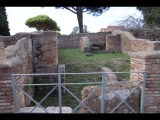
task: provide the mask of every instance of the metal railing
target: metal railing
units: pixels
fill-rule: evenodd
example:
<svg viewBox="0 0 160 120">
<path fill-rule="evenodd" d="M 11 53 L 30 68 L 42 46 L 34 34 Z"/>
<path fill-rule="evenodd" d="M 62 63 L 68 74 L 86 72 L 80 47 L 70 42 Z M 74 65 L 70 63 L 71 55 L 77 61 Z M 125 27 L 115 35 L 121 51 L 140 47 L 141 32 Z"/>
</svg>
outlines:
<svg viewBox="0 0 160 120">
<path fill-rule="evenodd" d="M 62 113 L 62 88 L 64 89 L 76 99 L 79 103 L 79 105 L 71 112 L 73 113 L 82 105 L 86 107 L 91 113 L 95 113 L 84 103 L 100 86 L 102 87 L 101 91 L 102 95 L 101 102 L 101 113 L 105 113 L 105 96 L 106 92 L 105 89 L 106 85 L 111 91 L 112 92 L 121 99 L 121 102 L 109 113 L 113 113 L 122 103 L 126 104 L 129 108 L 131 110 L 135 113 L 136 113 L 134 109 L 126 102 L 126 99 L 141 85 L 142 85 L 141 96 L 141 102 L 140 109 L 140 113 L 144 113 L 145 112 L 144 109 L 145 91 L 146 79 L 146 72 L 90 72 L 86 73 L 51 73 L 33 74 L 12 74 L 12 84 L 14 103 L 14 111 L 15 113 L 19 113 L 18 103 L 17 98 L 17 90 L 19 90 L 22 92 L 36 104 L 36 106 L 29 112 L 31 113 L 38 107 L 42 108 L 46 113 L 48 113 L 45 108 L 43 108 L 41 104 L 58 86 L 58 91 L 59 109 L 59 113 Z M 118 82 L 114 84 L 121 83 L 125 83 L 138 82 L 139 84 L 137 87 L 132 90 L 128 96 L 124 99 L 119 95 L 110 87 L 107 85 L 114 83 L 112 82 L 106 82 L 106 80 L 105 76 L 108 74 L 129 74 L 132 73 L 139 73 L 143 74 L 143 78 L 142 80 L 134 81 Z M 16 81 L 16 76 L 42 76 L 53 75 L 58 75 L 58 83 L 54 83 L 38 84 L 17 84 Z M 101 82 L 97 82 L 79 83 L 61 83 L 61 75 L 83 75 L 90 74 L 101 74 L 102 76 L 102 80 Z M 19 87 L 22 86 L 40 86 L 43 85 L 55 85 L 53 89 L 39 102 L 36 101 L 21 88 Z M 67 85 L 81 85 L 84 84 L 98 84 L 100 85 L 96 88 L 83 100 L 82 101 L 73 94 L 70 90 L 65 87 Z"/>
</svg>

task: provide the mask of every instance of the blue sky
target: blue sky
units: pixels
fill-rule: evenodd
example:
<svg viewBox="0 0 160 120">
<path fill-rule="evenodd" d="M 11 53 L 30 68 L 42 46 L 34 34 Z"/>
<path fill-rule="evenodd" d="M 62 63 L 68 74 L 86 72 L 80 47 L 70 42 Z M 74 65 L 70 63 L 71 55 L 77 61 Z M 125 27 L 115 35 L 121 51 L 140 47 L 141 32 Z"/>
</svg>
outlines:
<svg viewBox="0 0 160 120">
<path fill-rule="evenodd" d="M 55 9 L 54 7 L 43 7 L 45 8 L 37 7 L 6 7 L 7 19 L 8 17 L 10 31 L 11 35 L 13 35 L 18 32 L 29 32 L 36 31 L 36 29 L 34 28 L 29 28 L 29 27 L 25 25 L 25 21 L 29 18 L 36 16 L 40 14 L 44 14 L 49 16 L 51 18 L 57 22 L 58 26 L 60 26 L 61 30 L 60 33 L 62 34 L 66 34 L 66 35 L 70 34 L 74 27 L 79 25 L 78 24 L 78 23 L 76 14 L 64 9 L 63 10 L 59 9 Z M 125 16 L 130 15 L 137 17 L 141 15 L 141 12 L 136 9 L 136 7 L 109 7 L 111 8 L 100 16 L 96 17 L 85 13 L 83 15 L 83 24 L 86 25 L 87 25 L 88 30 L 91 32 L 97 32 L 101 29 L 99 28 L 105 28 L 109 25 L 114 25 L 116 20 L 117 21 L 123 19 L 124 19 Z"/>
</svg>

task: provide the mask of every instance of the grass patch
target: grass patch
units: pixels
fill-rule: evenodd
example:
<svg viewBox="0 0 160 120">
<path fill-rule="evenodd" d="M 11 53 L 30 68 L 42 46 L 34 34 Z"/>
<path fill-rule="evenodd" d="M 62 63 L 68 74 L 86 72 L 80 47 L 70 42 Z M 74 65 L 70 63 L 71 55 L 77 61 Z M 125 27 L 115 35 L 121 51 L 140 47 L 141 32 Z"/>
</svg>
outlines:
<svg viewBox="0 0 160 120">
<path fill-rule="evenodd" d="M 125 54 L 119 53 L 94 53 L 93 56 L 87 56 L 83 53 L 79 51 L 79 49 L 61 49 L 58 51 L 59 63 L 62 63 L 66 65 L 66 72 L 101 72 L 101 67 L 106 67 L 110 68 L 113 72 L 125 72 L 130 71 L 130 56 Z M 126 75 L 124 79 L 128 78 L 130 77 Z M 119 80 L 123 80 L 122 76 L 121 78 L 120 76 Z"/>
<path fill-rule="evenodd" d="M 113 72 L 126 72 L 130 71 L 130 56 L 125 54 L 119 53 L 94 53 L 93 56 L 87 56 L 83 53 L 77 48 L 73 48 L 75 49 L 59 49 L 58 52 L 58 58 L 59 64 L 65 64 L 65 69 L 66 73 L 72 73 L 91 72 L 101 72 L 101 67 L 106 67 L 110 68 Z M 66 75 L 65 78 L 66 83 L 86 82 L 97 82 L 102 80 L 101 75 Z M 73 108 L 74 109 L 78 104 L 77 100 L 71 96 L 67 91 L 66 93 L 62 95 L 62 102 L 63 106 L 69 106 Z M 58 95 L 54 94 L 53 94 L 47 98 L 42 104 L 44 107 L 51 106 L 58 106 Z M 80 99 L 81 99 L 81 91 L 86 85 L 69 85 L 67 86 L 66 86 L 70 91 Z M 120 81 L 124 81 L 129 80 L 129 74 L 117 74 L 118 80 Z M 45 94 L 38 95 L 36 93 L 34 99 L 36 99 L 38 101 L 40 101 Z M 33 104 L 34 103 L 30 104 L 33 105 Z"/>
</svg>

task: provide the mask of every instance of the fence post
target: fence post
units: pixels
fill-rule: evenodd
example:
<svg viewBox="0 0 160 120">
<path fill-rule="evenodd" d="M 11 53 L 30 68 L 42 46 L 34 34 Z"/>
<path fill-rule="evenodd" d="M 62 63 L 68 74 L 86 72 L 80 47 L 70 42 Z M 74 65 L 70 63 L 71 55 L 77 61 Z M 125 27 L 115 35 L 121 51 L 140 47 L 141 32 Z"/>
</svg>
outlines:
<svg viewBox="0 0 160 120">
<path fill-rule="evenodd" d="M 59 113 L 62 113 L 62 97 L 61 94 L 62 96 L 61 87 L 61 74 L 58 74 L 58 86 L 59 100 Z"/>
<path fill-rule="evenodd" d="M 12 79 L 12 88 L 13 92 L 14 106 L 14 112 L 17 113 L 18 113 L 18 109 L 17 96 L 16 83 L 15 76 L 13 75 L 11 75 Z"/>
<path fill-rule="evenodd" d="M 102 77 L 102 90 L 101 94 L 102 92 L 101 97 L 102 95 L 101 102 L 101 113 L 105 113 L 105 74 L 103 72 Z"/>
<path fill-rule="evenodd" d="M 143 74 L 143 83 L 142 87 L 141 100 L 141 106 L 140 113 L 144 113 L 145 112 L 144 109 L 144 104 L 145 98 L 145 94 L 146 80 L 146 71 L 144 71 Z"/>
</svg>

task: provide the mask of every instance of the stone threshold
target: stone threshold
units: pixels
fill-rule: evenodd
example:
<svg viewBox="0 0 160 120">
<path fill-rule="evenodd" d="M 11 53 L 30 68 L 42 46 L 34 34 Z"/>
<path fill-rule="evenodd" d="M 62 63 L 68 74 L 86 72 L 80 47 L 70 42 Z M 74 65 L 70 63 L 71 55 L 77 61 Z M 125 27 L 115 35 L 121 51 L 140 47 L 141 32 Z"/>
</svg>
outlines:
<svg viewBox="0 0 160 120">
<path fill-rule="evenodd" d="M 59 107 L 50 106 L 46 108 L 46 111 L 49 113 L 59 113 Z M 20 108 L 19 111 L 19 113 L 30 113 L 31 111 L 34 107 L 23 107 L 25 108 Z M 63 105 L 62 109 L 62 113 L 72 113 L 72 108 L 70 107 L 64 107 Z M 31 112 L 33 113 L 46 113 L 42 108 L 38 107 L 35 109 L 33 109 L 35 110 Z"/>
</svg>

